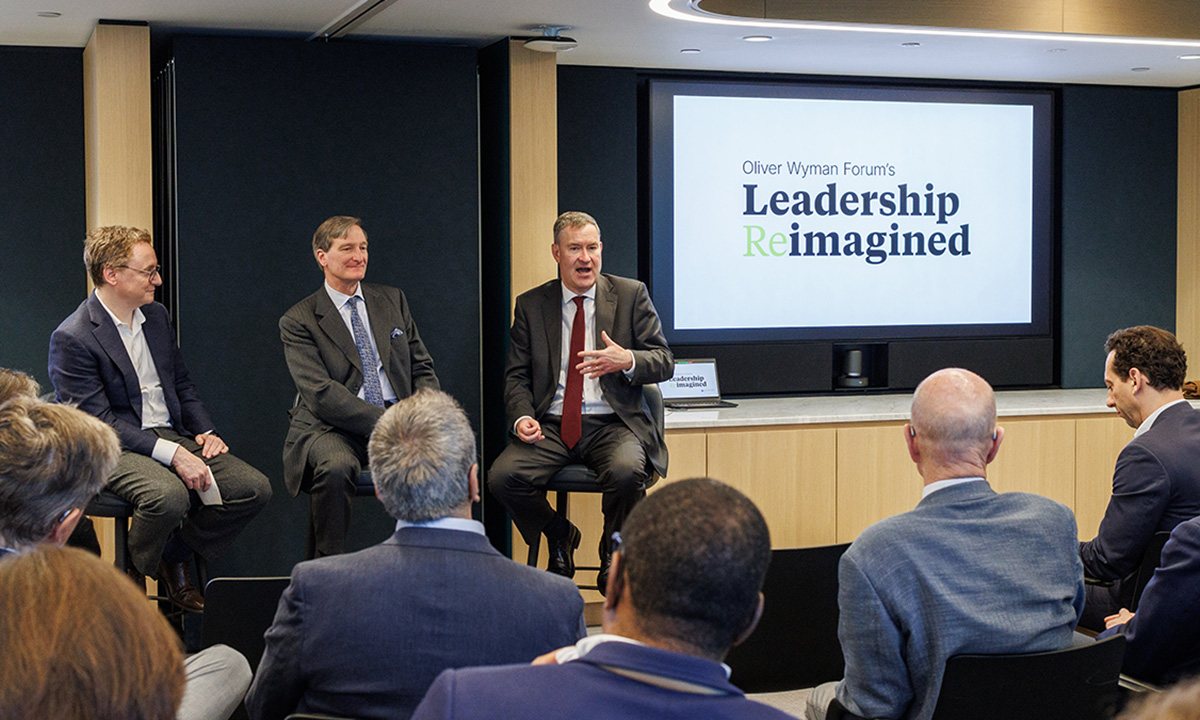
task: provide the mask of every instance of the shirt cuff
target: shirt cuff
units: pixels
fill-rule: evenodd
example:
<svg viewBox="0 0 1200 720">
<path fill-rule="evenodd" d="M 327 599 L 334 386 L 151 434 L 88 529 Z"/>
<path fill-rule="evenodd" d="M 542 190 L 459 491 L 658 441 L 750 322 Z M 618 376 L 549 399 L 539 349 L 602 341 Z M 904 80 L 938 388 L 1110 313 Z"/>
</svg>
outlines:
<svg viewBox="0 0 1200 720">
<path fill-rule="evenodd" d="M 522 420 L 527 418 L 532 419 L 532 416 L 525 415 L 518 418 L 514 423 L 512 429 L 513 434 L 516 435 L 518 431 L 516 430 L 517 426 Z"/>
<path fill-rule="evenodd" d="M 627 379 L 632 379 L 634 372 L 636 368 L 636 356 L 632 350 L 626 350 L 629 352 L 631 359 L 631 367 L 627 370 L 622 371 Z"/>
<path fill-rule="evenodd" d="M 174 455 L 180 444 L 161 438 L 157 438 L 151 457 L 155 460 L 166 466 L 171 466 Z"/>
</svg>

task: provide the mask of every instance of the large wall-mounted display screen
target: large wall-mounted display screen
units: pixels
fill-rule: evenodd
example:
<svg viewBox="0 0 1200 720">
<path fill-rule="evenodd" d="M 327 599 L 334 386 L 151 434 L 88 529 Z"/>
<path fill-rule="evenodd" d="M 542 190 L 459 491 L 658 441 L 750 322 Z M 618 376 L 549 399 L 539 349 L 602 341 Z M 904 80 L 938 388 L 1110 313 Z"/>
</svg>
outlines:
<svg viewBox="0 0 1200 720">
<path fill-rule="evenodd" d="M 655 300 L 671 343 L 699 344 L 794 340 L 867 340 L 1046 336 L 1051 333 L 1054 181 L 1054 102 L 1050 92 L 670 81 L 649 83 L 651 276 Z"/>
</svg>

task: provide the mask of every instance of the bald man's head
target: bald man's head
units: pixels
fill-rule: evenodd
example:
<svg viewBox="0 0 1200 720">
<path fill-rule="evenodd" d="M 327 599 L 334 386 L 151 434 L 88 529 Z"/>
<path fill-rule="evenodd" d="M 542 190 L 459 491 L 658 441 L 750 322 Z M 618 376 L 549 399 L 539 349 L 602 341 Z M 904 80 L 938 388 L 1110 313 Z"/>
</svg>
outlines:
<svg viewBox="0 0 1200 720">
<path fill-rule="evenodd" d="M 911 424 L 916 436 L 921 440 L 922 453 L 938 455 L 941 461 L 967 460 L 974 462 L 986 457 L 991 448 L 996 427 L 996 411 L 993 389 L 983 378 L 969 371 L 957 368 L 942 369 L 928 377 L 918 386 L 914 395 L 911 411 Z"/>
</svg>

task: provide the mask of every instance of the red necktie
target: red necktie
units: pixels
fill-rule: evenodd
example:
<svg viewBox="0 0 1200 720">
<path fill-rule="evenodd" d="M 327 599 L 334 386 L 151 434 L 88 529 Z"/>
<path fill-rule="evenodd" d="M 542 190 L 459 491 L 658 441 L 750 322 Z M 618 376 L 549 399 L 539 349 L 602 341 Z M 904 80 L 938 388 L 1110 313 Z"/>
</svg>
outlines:
<svg viewBox="0 0 1200 720">
<path fill-rule="evenodd" d="M 571 340 L 566 372 L 566 380 L 561 428 L 561 438 L 567 448 L 573 448 L 581 437 L 582 429 L 582 397 L 583 375 L 573 367 L 580 362 L 579 353 L 584 350 L 585 322 L 583 302 L 585 296 L 577 296 L 573 299 L 577 306 L 572 327 Z"/>
</svg>

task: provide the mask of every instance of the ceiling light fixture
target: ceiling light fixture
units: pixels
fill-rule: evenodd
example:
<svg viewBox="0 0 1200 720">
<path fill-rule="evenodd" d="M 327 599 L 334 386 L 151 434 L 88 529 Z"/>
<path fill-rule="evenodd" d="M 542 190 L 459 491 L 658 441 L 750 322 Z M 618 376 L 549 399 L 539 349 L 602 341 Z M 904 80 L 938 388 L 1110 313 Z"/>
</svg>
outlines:
<svg viewBox="0 0 1200 720">
<path fill-rule="evenodd" d="M 697 48 L 685 48 L 680 50 L 680 53 L 685 54 L 697 54 L 701 52 L 701 50 Z"/>
<path fill-rule="evenodd" d="M 49 11 L 36 12 L 37 17 L 46 18 L 57 18 L 61 17 L 61 13 L 57 12 Z"/>
<path fill-rule="evenodd" d="M 774 39 L 771 35 L 748 35 L 741 38 L 745 41 L 750 42 L 768 42 Z"/>
<path fill-rule="evenodd" d="M 308 42 L 319 39 L 328 40 L 344 36 L 387 7 L 393 4 L 398 0 L 359 0 L 320 30 L 307 38 Z"/>
<path fill-rule="evenodd" d="M 1187 54 L 1183 55 L 1179 55 L 1177 59 L 1184 60 L 1200 60 L 1200 54 Z"/>
<path fill-rule="evenodd" d="M 1151 67 L 1134 67 L 1130 69 L 1133 72 L 1145 72 L 1150 71 Z"/>
<path fill-rule="evenodd" d="M 668 18 L 700 23 L 740 27 L 787 30 L 799 30 L 928 36 L 1034 40 L 1043 40 L 1057 43 L 1082 43 L 1171 47 L 1200 48 L 1200 40 L 1173 40 L 1126 37 L 1094 36 L 1062 33 L 1048 33 L 937 28 L 917 28 L 906 26 L 875 25 L 778 20 L 760 20 L 727 17 L 707 12 L 696 6 L 696 0 L 649 0 L 649 8 L 656 13 Z M 678 9 L 676 5 L 687 9 Z"/>
<path fill-rule="evenodd" d="M 909 42 L 905 42 L 901 43 L 901 47 L 910 48 L 916 48 L 921 46 L 920 42 L 911 41 Z"/>
<path fill-rule="evenodd" d="M 534 51 L 555 53 L 568 51 L 576 48 L 578 44 L 575 39 L 561 35 L 561 31 L 572 29 L 571 26 L 545 25 L 538 25 L 531 29 L 542 31 L 542 36 L 529 39 L 524 42 L 524 47 Z"/>
</svg>

